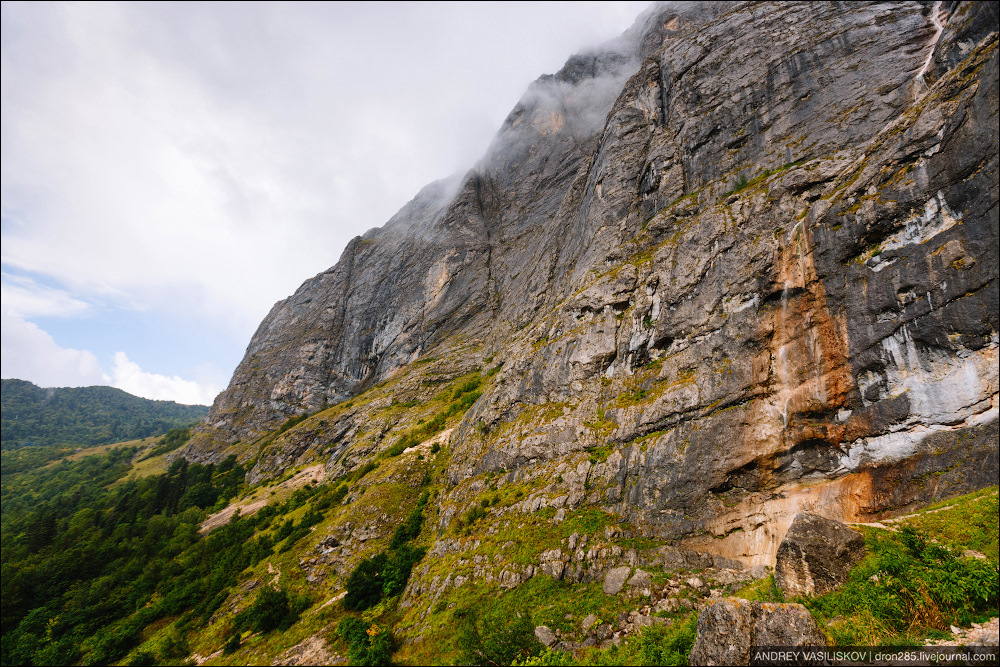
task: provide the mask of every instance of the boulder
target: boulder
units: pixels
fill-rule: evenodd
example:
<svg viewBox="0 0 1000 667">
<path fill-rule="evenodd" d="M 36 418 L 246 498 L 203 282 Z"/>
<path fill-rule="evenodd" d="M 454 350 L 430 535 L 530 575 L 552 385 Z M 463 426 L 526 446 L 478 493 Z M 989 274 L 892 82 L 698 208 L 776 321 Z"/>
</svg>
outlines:
<svg viewBox="0 0 1000 667">
<path fill-rule="evenodd" d="M 749 665 L 752 657 L 752 647 L 771 646 L 791 647 L 826 646 L 825 638 L 806 608 L 799 604 L 787 604 L 755 602 L 729 597 L 707 602 L 698 617 L 696 638 L 688 661 L 693 665 Z"/>
<path fill-rule="evenodd" d="M 558 643 L 559 640 L 550 628 L 546 626 L 535 626 L 534 633 L 538 641 L 547 647 L 551 647 Z"/>
<path fill-rule="evenodd" d="M 652 585 L 651 577 L 649 573 L 642 570 L 638 569 L 628 581 L 629 588 L 642 594 L 648 596 Z"/>
<path fill-rule="evenodd" d="M 753 602 L 754 623 L 753 646 L 826 646 L 827 642 L 822 632 L 805 607 L 801 604 Z"/>
<path fill-rule="evenodd" d="M 776 554 L 775 579 L 777 585 L 785 596 L 821 595 L 838 587 L 856 563 L 865 555 L 865 543 L 863 535 L 840 522 L 808 512 L 803 512 L 796 515 Z"/>
<path fill-rule="evenodd" d="M 631 571 L 631 568 L 624 566 L 609 570 L 605 577 L 603 585 L 603 592 L 608 595 L 614 595 L 618 593 L 623 589 Z"/>
<path fill-rule="evenodd" d="M 745 600 L 731 597 L 707 603 L 698 617 L 696 638 L 689 659 L 691 665 L 744 665 L 749 663 L 753 621 L 752 614 L 752 602 Z"/>
</svg>

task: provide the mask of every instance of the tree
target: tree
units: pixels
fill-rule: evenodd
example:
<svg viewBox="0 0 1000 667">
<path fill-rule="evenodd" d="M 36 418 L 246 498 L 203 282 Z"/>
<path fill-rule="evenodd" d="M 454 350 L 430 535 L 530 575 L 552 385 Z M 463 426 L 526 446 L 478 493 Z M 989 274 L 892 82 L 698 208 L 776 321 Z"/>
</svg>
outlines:
<svg viewBox="0 0 1000 667">
<path fill-rule="evenodd" d="M 513 613 L 508 609 L 497 606 L 489 609 L 480 615 L 473 609 L 465 610 L 458 631 L 458 646 L 461 652 L 460 664 L 475 665 L 509 665 L 516 660 L 522 660 L 540 652 L 543 648 L 534 635 L 534 627 L 527 611 L 523 609 Z"/>
</svg>

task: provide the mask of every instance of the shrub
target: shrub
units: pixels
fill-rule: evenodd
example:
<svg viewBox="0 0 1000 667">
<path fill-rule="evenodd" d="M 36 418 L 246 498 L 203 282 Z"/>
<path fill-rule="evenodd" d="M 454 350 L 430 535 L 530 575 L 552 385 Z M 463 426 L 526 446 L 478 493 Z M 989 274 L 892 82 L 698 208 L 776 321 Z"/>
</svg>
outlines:
<svg viewBox="0 0 1000 667">
<path fill-rule="evenodd" d="M 292 601 L 286 591 L 282 589 L 275 589 L 268 586 L 261 592 L 250 606 L 239 613 L 234 620 L 237 631 L 249 629 L 255 632 L 267 633 L 276 629 L 286 630 L 294 624 L 302 610 L 302 601 Z"/>
<path fill-rule="evenodd" d="M 533 667 L 552 666 L 560 667 L 563 666 L 570 666 L 578 664 L 573 658 L 572 653 L 561 651 L 556 649 L 546 648 L 543 652 L 536 656 L 532 656 L 520 661 L 515 661 L 511 664 L 517 667 L 525 667 L 529 666 Z"/>
<path fill-rule="evenodd" d="M 695 639 L 697 626 L 697 614 L 692 614 L 683 622 L 670 626 L 656 625 L 642 629 L 634 641 L 635 649 L 638 654 L 638 664 L 645 665 L 687 665 L 689 655 Z"/>
<path fill-rule="evenodd" d="M 424 492 L 420 497 L 416 506 L 410 514 L 405 523 L 398 527 L 393 535 L 388 553 L 384 551 L 370 558 L 363 559 L 351 574 L 347 582 L 347 591 L 343 603 L 345 609 L 359 611 L 375 606 L 385 597 L 391 597 L 400 593 L 404 590 L 413 566 L 423 558 L 427 549 L 413 547 L 410 542 L 419 535 L 423 521 L 422 512 L 429 499 L 428 493 Z"/>
<path fill-rule="evenodd" d="M 282 434 L 291 428 L 304 420 L 309 417 L 309 413 L 305 413 L 297 416 L 293 416 L 286 420 L 278 430 L 278 434 Z"/>
<path fill-rule="evenodd" d="M 407 543 L 393 552 L 387 563 L 383 578 L 383 597 L 390 597 L 402 593 L 410 576 L 413 566 L 423 558 L 427 550 L 423 548 L 415 548 Z"/>
<path fill-rule="evenodd" d="M 343 602 L 344 608 L 348 610 L 359 611 L 369 608 L 377 604 L 382 599 L 383 591 L 382 573 L 388 557 L 384 551 L 373 556 L 362 560 L 350 575 L 346 584 L 346 592 Z"/>
<path fill-rule="evenodd" d="M 378 467 L 378 462 L 370 461 L 359 468 L 351 474 L 352 478 L 356 481 L 361 479 L 369 473 L 374 470 Z"/>
<path fill-rule="evenodd" d="M 429 494 L 425 491 L 421 495 L 418 501 L 417 505 L 407 518 L 406 522 L 397 528 L 390 543 L 390 549 L 395 549 L 401 547 L 404 543 L 415 539 L 419 534 L 422 527 L 423 519 L 423 511 L 429 499 Z"/>
<path fill-rule="evenodd" d="M 240 633 L 236 632 L 228 639 L 223 648 L 223 655 L 231 655 L 239 649 L 241 642 L 241 637 Z"/>
<path fill-rule="evenodd" d="M 480 614 L 471 608 L 462 612 L 457 634 L 457 643 L 460 651 L 459 664 L 472 665 L 509 665 L 518 660 L 524 660 L 539 653 L 543 648 L 534 635 L 534 626 L 527 611 L 523 609 L 510 614 L 510 610 L 500 607 L 494 607 Z"/>
<path fill-rule="evenodd" d="M 479 505 L 474 505 L 467 510 L 458 521 L 458 528 L 470 527 L 481 518 L 485 517 L 488 513 L 486 509 Z"/>
<path fill-rule="evenodd" d="M 374 624 L 369 627 L 365 622 L 356 617 L 346 617 L 338 623 L 337 633 L 348 646 L 347 656 L 349 664 L 366 666 L 389 665 L 396 642 L 390 631 L 385 630 Z"/>
<path fill-rule="evenodd" d="M 347 590 L 343 603 L 345 610 L 360 611 L 373 607 L 386 597 L 391 597 L 400 593 L 404 590 L 413 566 L 422 559 L 426 552 L 424 548 L 415 548 L 408 544 L 402 546 L 389 552 L 381 552 L 369 558 L 363 559 L 351 574 L 346 585 Z"/>
</svg>

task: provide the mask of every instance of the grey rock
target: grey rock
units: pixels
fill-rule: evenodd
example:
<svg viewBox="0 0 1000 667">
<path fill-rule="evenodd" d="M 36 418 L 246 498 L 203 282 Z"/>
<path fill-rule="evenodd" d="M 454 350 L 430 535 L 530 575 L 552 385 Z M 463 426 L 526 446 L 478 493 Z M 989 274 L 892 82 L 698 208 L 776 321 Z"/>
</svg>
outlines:
<svg viewBox="0 0 1000 667">
<path fill-rule="evenodd" d="M 852 568 L 865 555 L 865 541 L 863 535 L 840 522 L 807 512 L 803 512 L 796 515 L 777 551 L 775 574 L 776 584 L 786 597 L 805 595 L 821 595 L 838 587 L 846 578 Z"/>
<path fill-rule="evenodd" d="M 551 647 L 557 644 L 559 640 L 549 627 L 545 626 L 535 626 L 534 633 L 538 641 L 547 647 Z"/>
<path fill-rule="evenodd" d="M 696 638 L 688 660 L 693 665 L 745 665 L 750 664 L 752 646 L 780 646 L 785 647 L 826 646 L 825 638 L 806 608 L 798 604 L 784 604 L 755 602 L 729 597 L 707 602 L 698 617 Z"/>
<path fill-rule="evenodd" d="M 628 579 L 632 569 L 628 567 L 618 567 L 608 571 L 605 577 L 602 590 L 606 595 L 615 595 L 622 591 Z"/>
<path fill-rule="evenodd" d="M 638 568 L 627 583 L 629 588 L 648 596 L 650 594 L 650 590 L 652 583 L 651 577 L 649 573 Z"/>
<path fill-rule="evenodd" d="M 561 561 L 548 561 L 543 564 L 540 569 L 544 573 L 558 580 L 562 579 L 566 570 L 566 564 Z"/>
<path fill-rule="evenodd" d="M 691 577 L 685 580 L 685 582 L 690 588 L 698 590 L 705 588 L 705 583 L 700 577 Z"/>
<path fill-rule="evenodd" d="M 588 614 L 581 623 L 581 632 L 588 632 L 591 628 L 597 621 L 597 617 L 593 614 Z"/>
<path fill-rule="evenodd" d="M 752 602 L 737 598 L 725 598 L 721 600 L 709 602 L 698 616 L 696 638 L 689 657 L 690 665 L 734 665 L 749 664 L 753 632 Z"/>
<path fill-rule="evenodd" d="M 660 4 L 614 44 L 572 58 L 560 72 L 537 80 L 506 119 L 487 155 L 459 179 L 429 185 L 384 226 L 352 241 L 335 266 L 308 281 L 272 309 L 254 335 L 229 385 L 181 455 L 193 461 L 220 461 L 230 450 L 257 462 L 246 478 L 253 483 L 301 463 L 321 459 L 334 477 L 354 469 L 392 443 L 413 421 L 391 422 L 382 410 L 395 398 L 384 394 L 345 409 L 328 424 L 314 417 L 279 435 L 272 432 L 290 417 L 344 401 L 391 377 L 400 401 L 427 399 L 434 384 L 503 360 L 450 437 L 447 481 L 456 484 L 487 472 L 518 476 L 554 461 L 566 464 L 562 481 L 520 507 L 538 511 L 549 495 L 564 494 L 566 509 L 598 503 L 651 537 L 682 541 L 690 552 L 724 550 L 726 559 L 771 559 L 776 528 L 789 519 L 791 496 L 832 514 L 872 515 L 993 484 L 997 476 L 998 420 L 989 418 L 999 381 L 998 65 L 996 15 L 987 2 L 942 4 L 950 22 L 939 36 L 926 3 Z M 555 406 L 515 429 L 496 428 L 545 403 Z M 613 449 L 606 461 L 575 467 L 583 450 Z M 848 474 L 866 475 L 864 488 L 841 483 Z"/>
</svg>

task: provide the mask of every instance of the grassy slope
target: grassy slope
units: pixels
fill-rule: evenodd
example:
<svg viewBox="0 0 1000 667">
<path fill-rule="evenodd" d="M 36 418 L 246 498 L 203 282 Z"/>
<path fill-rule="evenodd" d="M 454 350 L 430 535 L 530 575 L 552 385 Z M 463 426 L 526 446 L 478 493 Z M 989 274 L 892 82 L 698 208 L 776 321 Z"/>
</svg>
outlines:
<svg viewBox="0 0 1000 667">
<path fill-rule="evenodd" d="M 188 636 L 191 652 L 210 659 L 208 664 L 270 664 L 307 639 L 323 639 L 330 654 L 345 655 L 346 647 L 334 630 L 346 613 L 338 601 L 348 576 L 360 560 L 386 548 L 394 529 L 403 523 L 424 490 L 432 495 L 416 545 L 428 548 L 445 538 L 461 545 L 459 552 L 426 556 L 413 570 L 423 584 L 473 574 L 478 566 L 472 555 L 488 559 L 495 572 L 539 564 L 539 553 L 557 546 L 574 531 L 600 540 L 605 527 L 616 520 L 602 510 L 586 507 L 570 512 L 562 523 L 553 523 L 551 508 L 524 515 L 509 508 L 552 481 L 544 477 L 524 483 L 504 483 L 496 477 L 480 475 L 452 487 L 443 476 L 451 453 L 447 446 L 432 455 L 427 447 L 392 457 L 386 454 L 400 441 L 429 440 L 442 430 L 456 425 L 464 412 L 463 388 L 478 371 L 471 371 L 439 383 L 422 382 L 437 392 L 427 402 L 405 401 L 405 374 L 383 384 L 351 401 L 312 416 L 256 443 L 256 458 L 290 438 L 321 435 L 345 411 L 367 406 L 374 417 L 369 429 L 360 431 L 341 460 L 355 462 L 331 471 L 355 469 L 365 460 L 378 461 L 378 467 L 357 480 L 355 474 L 324 480 L 321 491 L 346 482 L 352 491 L 345 501 L 324 511 L 324 519 L 288 551 L 275 553 L 241 575 L 240 582 L 207 625 Z M 643 599 L 604 595 L 599 583 L 573 584 L 538 575 L 510 591 L 481 574 L 471 583 L 401 599 L 392 597 L 360 615 L 367 623 L 392 630 L 401 643 L 393 659 L 404 664 L 449 663 L 460 655 L 454 633 L 465 609 L 530 610 L 532 623 L 571 633 L 585 615 L 592 613 L 603 623 L 644 604 Z M 925 530 L 930 538 L 960 549 L 971 548 L 987 555 L 996 570 L 996 487 L 905 519 L 905 524 Z M 253 602 L 260 584 L 275 581 L 291 594 L 307 601 L 304 613 L 288 631 L 263 634 L 243 633 L 241 646 L 229 656 L 221 655 L 222 646 L 233 633 L 233 617 Z M 667 659 L 656 647 L 672 643 L 690 647 L 688 632 L 694 614 L 674 613 L 672 630 L 660 626 L 636 634 L 621 648 L 590 649 L 579 659 L 589 664 L 642 664 Z M 288 480 L 317 459 L 246 491 L 233 502 L 247 503 L 264 497 L 274 504 L 285 501 L 292 491 Z M 353 540 L 349 556 L 340 552 L 328 563 L 309 563 L 320 556 L 316 546 L 329 534 L 342 538 L 365 526 L 375 533 L 365 541 Z M 835 628 L 844 606 L 820 599 L 809 606 L 825 624 L 833 640 L 847 641 Z M 307 503 L 257 529 L 274 535 L 285 520 L 300 521 L 311 508 Z M 474 499 L 448 522 L 438 515 L 450 496 Z M 763 580 L 741 593 L 760 599 L 775 599 L 771 580 Z M 154 647 L 172 632 L 168 623 L 147 630 L 145 648 Z M 904 632 L 883 628 L 877 638 L 911 639 L 929 635 L 915 628 Z M 648 540 L 618 538 L 615 542 L 623 549 L 657 547 Z M 654 572 L 654 584 L 660 584 L 668 574 Z M 874 624 L 855 617 L 854 624 L 870 628 Z M 306 581 L 311 570 L 320 574 L 319 581 Z M 378 437 L 380 421 L 391 426 Z M 889 532 L 869 528 L 869 535 Z"/>
<path fill-rule="evenodd" d="M 860 526 L 866 537 L 867 553 L 841 588 L 818 598 L 801 599 L 820 623 L 831 643 L 838 645 L 924 645 L 928 640 L 948 638 L 950 625 L 966 626 L 998 616 L 998 487 L 994 486 L 934 504 L 914 514 L 884 522 L 886 527 Z M 785 601 L 770 577 L 743 589 L 737 596 L 752 600 Z"/>
</svg>

